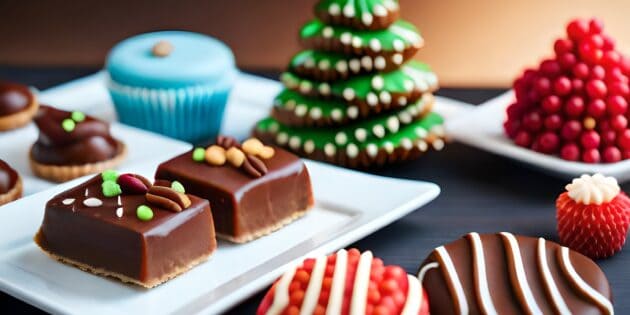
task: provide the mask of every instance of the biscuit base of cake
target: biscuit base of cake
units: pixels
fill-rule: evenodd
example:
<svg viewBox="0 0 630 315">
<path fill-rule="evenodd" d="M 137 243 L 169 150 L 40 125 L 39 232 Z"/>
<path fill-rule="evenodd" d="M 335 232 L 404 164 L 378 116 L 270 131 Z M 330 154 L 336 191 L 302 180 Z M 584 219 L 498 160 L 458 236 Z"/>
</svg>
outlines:
<svg viewBox="0 0 630 315">
<path fill-rule="evenodd" d="M 290 216 L 278 222 L 271 226 L 248 233 L 243 235 L 235 236 L 228 235 L 220 233 L 216 233 L 217 238 L 223 239 L 235 243 L 245 243 L 259 238 L 270 234 L 278 230 L 304 216 L 311 208 L 292 213 Z"/>
<path fill-rule="evenodd" d="M 23 191 L 23 187 L 21 178 L 18 176 L 17 180 L 13 188 L 7 192 L 3 194 L 0 194 L 0 206 L 16 200 L 20 198 L 21 198 Z"/>
<path fill-rule="evenodd" d="M 30 168 L 36 176 L 54 182 L 63 182 L 90 174 L 98 173 L 108 169 L 115 168 L 123 162 L 127 155 L 127 149 L 124 143 L 118 141 L 119 153 L 111 159 L 104 161 L 79 165 L 57 165 L 43 164 L 35 161 L 30 153 Z"/>
<path fill-rule="evenodd" d="M 0 131 L 5 131 L 19 128 L 29 123 L 37 112 L 39 106 L 38 102 L 34 99 L 25 109 L 15 113 L 6 116 L 0 117 Z"/>
<path fill-rule="evenodd" d="M 194 267 L 208 260 L 214 251 L 200 257 L 189 262 L 188 264 L 177 267 L 170 273 L 163 275 L 159 278 L 151 279 L 145 282 L 140 281 L 116 272 L 112 272 L 102 268 L 96 268 L 84 263 L 79 262 L 69 258 L 54 254 L 41 247 L 39 248 L 51 258 L 58 261 L 91 273 L 100 276 L 117 279 L 125 283 L 141 286 L 147 289 L 153 288 L 174 278 L 190 270 Z"/>
</svg>

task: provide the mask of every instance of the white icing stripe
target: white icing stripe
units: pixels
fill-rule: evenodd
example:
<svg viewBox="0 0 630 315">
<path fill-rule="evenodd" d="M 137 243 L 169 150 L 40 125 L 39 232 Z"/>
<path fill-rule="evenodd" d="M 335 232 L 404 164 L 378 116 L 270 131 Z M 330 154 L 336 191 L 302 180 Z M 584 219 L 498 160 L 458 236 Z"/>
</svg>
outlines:
<svg viewBox="0 0 630 315">
<path fill-rule="evenodd" d="M 288 306 L 289 302 L 289 286 L 295 274 L 297 267 L 292 268 L 283 275 L 276 286 L 274 293 L 274 299 L 272 304 L 265 315 L 277 315 L 281 314 L 284 309 Z"/>
<path fill-rule="evenodd" d="M 607 314 L 614 315 L 614 309 L 612 303 L 607 299 L 600 293 L 595 290 L 587 283 L 581 278 L 574 268 L 570 260 L 569 255 L 569 249 L 566 247 L 561 247 L 561 261 L 565 268 L 568 275 L 576 286 L 585 294 L 602 308 L 606 310 Z"/>
<path fill-rule="evenodd" d="M 540 309 L 537 303 L 529 286 L 526 273 L 525 272 L 522 258 L 519 247 L 518 242 L 515 237 L 511 234 L 506 232 L 499 233 L 508 241 L 509 247 L 508 255 L 511 256 L 517 282 L 520 290 L 525 300 L 525 305 L 530 311 L 530 313 L 537 314 L 541 314 L 543 313 Z"/>
<path fill-rule="evenodd" d="M 452 261 L 449 255 L 444 246 L 441 246 L 437 248 L 436 247 L 435 252 L 443 263 L 446 273 L 449 282 L 454 289 L 455 296 L 454 297 L 457 301 L 459 314 L 463 315 L 467 315 L 469 312 L 469 308 L 466 297 L 463 290 L 461 282 L 458 276 Z"/>
<path fill-rule="evenodd" d="M 475 279 L 477 287 L 478 296 L 480 297 L 481 307 L 482 311 L 486 314 L 498 314 L 493 303 L 489 290 L 486 269 L 486 264 L 482 242 L 478 233 L 473 232 L 469 234 L 474 255 Z"/>
<path fill-rule="evenodd" d="M 389 29 L 391 32 L 406 39 L 407 41 L 412 42 L 418 42 L 422 41 L 422 37 L 418 34 L 408 29 L 401 27 L 397 25 L 392 25 Z"/>
<path fill-rule="evenodd" d="M 417 315 L 422 307 L 422 289 L 421 285 L 419 281 L 415 276 L 407 275 L 408 281 L 408 292 L 406 301 L 400 315 Z"/>
<path fill-rule="evenodd" d="M 300 315 L 307 315 L 313 313 L 317 305 L 321 291 L 323 278 L 325 273 L 327 262 L 327 256 L 321 256 L 316 259 L 306 292 L 305 293 L 302 305 L 301 306 Z"/>
<path fill-rule="evenodd" d="M 440 265 L 436 262 L 432 262 L 422 267 L 423 268 L 419 271 L 418 276 L 419 281 L 422 283 L 426 273 L 427 272 L 431 269 L 438 268 L 439 266 Z"/>
<path fill-rule="evenodd" d="M 368 286 L 369 286 L 371 264 L 373 256 L 370 251 L 366 251 L 361 256 L 359 260 L 355 277 L 349 315 L 364 315 L 366 306 Z"/>
<path fill-rule="evenodd" d="M 347 250 L 342 249 L 337 252 L 336 259 L 335 268 L 334 272 L 330 291 L 329 300 L 326 311 L 326 315 L 336 315 L 341 314 L 341 310 L 343 301 L 346 277 L 347 269 Z"/>
<path fill-rule="evenodd" d="M 550 270 L 547 259 L 546 246 L 546 242 L 544 238 L 538 238 L 538 262 L 541 273 L 543 277 L 543 282 L 546 288 L 550 295 L 555 308 L 559 313 L 561 315 L 571 315 L 571 312 L 565 302 L 557 287 Z"/>
</svg>

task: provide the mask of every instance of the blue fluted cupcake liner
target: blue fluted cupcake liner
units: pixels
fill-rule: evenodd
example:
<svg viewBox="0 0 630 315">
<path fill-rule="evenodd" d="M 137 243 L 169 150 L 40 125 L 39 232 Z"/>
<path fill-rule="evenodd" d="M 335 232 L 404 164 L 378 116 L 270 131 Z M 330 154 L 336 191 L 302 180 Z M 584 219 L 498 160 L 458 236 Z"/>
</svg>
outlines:
<svg viewBox="0 0 630 315">
<path fill-rule="evenodd" d="M 108 89 L 116 109 L 119 119 L 122 123 L 158 133 L 195 144 L 205 142 L 215 138 L 219 132 L 228 97 L 236 78 L 236 72 L 226 74 L 221 82 L 208 85 L 199 85 L 179 88 L 161 89 L 130 86 L 120 84 L 110 79 L 108 81 Z"/>
</svg>

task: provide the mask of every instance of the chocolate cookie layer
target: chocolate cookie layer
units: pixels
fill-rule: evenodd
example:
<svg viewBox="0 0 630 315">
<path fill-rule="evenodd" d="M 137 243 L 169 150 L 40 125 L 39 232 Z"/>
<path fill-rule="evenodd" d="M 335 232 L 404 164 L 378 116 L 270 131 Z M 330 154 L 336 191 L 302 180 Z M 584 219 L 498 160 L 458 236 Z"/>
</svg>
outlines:
<svg viewBox="0 0 630 315">
<path fill-rule="evenodd" d="M 388 72 L 397 69 L 403 61 L 398 59 L 394 60 L 381 58 L 376 63 L 376 59 L 370 56 L 349 56 L 339 53 L 310 50 L 304 50 L 295 55 L 291 60 L 289 66 L 290 71 L 302 77 L 320 81 L 334 81 L 347 79 L 355 75 L 370 73 L 375 71 Z"/>
<path fill-rule="evenodd" d="M 4 116 L 14 114 L 21 111 L 26 110 L 27 107 L 34 102 L 34 97 L 27 86 L 13 83 L 0 81 L 0 116 Z"/>
<path fill-rule="evenodd" d="M 590 259 L 576 252 L 544 239 L 513 235 L 509 233 L 485 234 L 470 233 L 457 241 L 435 249 L 421 266 L 419 276 L 428 293 L 432 314 L 613 314 L 612 295 L 608 280 L 600 268 Z"/>
</svg>

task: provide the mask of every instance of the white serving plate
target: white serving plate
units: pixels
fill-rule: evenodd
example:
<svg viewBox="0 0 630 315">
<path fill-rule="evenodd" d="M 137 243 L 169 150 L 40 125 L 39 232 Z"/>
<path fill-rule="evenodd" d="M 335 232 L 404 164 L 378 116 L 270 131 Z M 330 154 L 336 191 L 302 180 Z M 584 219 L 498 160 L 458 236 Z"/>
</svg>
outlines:
<svg viewBox="0 0 630 315">
<path fill-rule="evenodd" d="M 58 193 L 79 184 L 83 179 L 79 179 L 49 189 L 6 205 L 0 210 L 0 289 L 48 312 L 62 314 L 186 314 L 199 313 L 216 314 L 224 311 L 269 284 L 282 273 L 286 266 L 308 255 L 328 253 L 353 242 L 369 234 L 431 201 L 439 194 L 440 188 L 433 183 L 394 179 L 365 174 L 309 161 L 307 165 L 311 174 L 316 203 L 315 208 L 301 219 L 270 235 L 240 246 L 219 241 L 219 248 L 208 262 L 202 264 L 187 273 L 151 290 L 146 290 L 94 275 L 52 260 L 36 247 L 32 239 L 41 223 L 46 201 Z M 128 170 L 152 177 L 157 163 L 142 163 Z"/>
<path fill-rule="evenodd" d="M 510 139 L 505 136 L 502 125 L 506 118 L 506 109 L 514 97 L 513 92 L 509 91 L 480 105 L 476 108 L 468 111 L 465 115 L 458 116 L 446 122 L 447 133 L 456 140 L 481 149 L 516 160 L 555 176 L 565 179 L 574 178 L 586 173 L 600 173 L 617 178 L 618 181 L 626 181 L 630 179 L 630 160 L 609 164 L 594 164 L 566 161 L 558 157 L 540 153 L 515 145 Z"/>
</svg>

